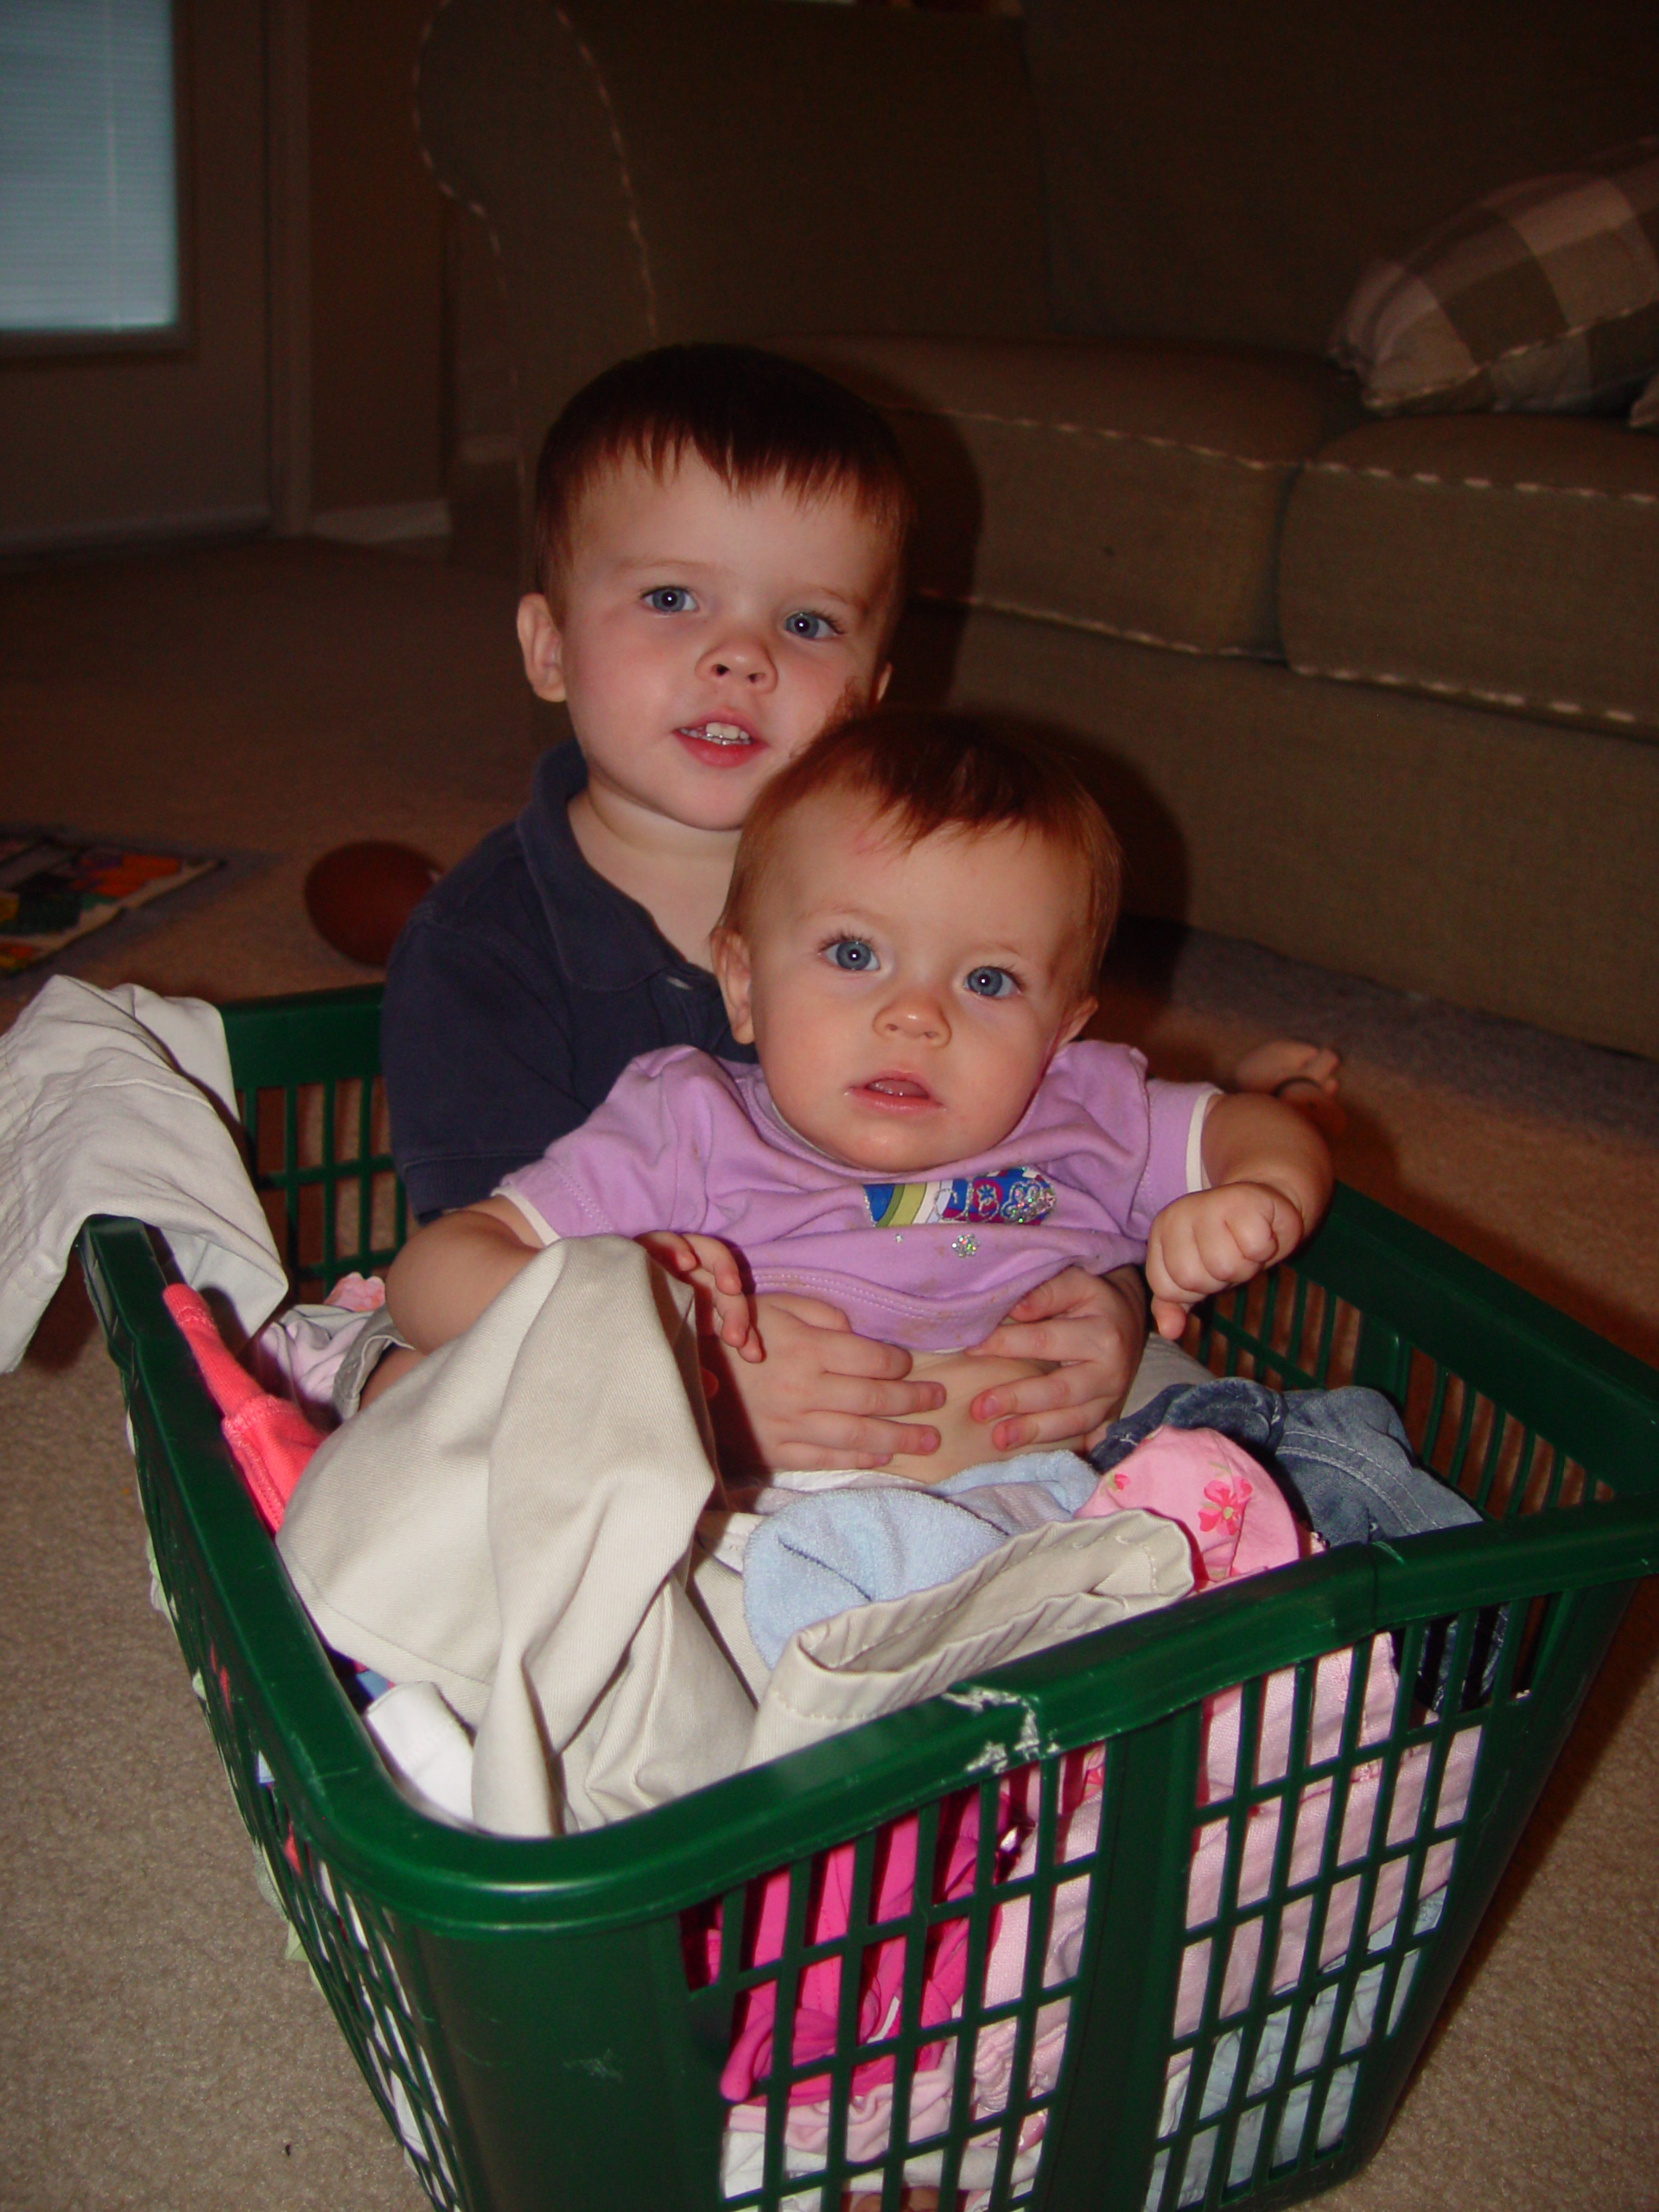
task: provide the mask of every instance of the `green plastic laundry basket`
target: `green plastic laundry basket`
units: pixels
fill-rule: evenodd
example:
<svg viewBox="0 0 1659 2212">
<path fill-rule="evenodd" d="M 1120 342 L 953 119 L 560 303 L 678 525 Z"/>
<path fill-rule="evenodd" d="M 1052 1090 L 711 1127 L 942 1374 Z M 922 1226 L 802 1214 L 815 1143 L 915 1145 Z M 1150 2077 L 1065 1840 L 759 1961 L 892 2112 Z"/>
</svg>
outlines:
<svg viewBox="0 0 1659 2212">
<path fill-rule="evenodd" d="M 1484 1522 L 1398 1546 L 1351 1547 L 1073 1642 L 607 1830 L 543 1842 L 488 1838 L 417 1814 L 387 1777 L 238 1482 L 189 1353 L 161 1302 L 168 1257 L 150 1230 L 107 1217 L 88 1224 L 80 1254 L 125 1390 L 156 1571 L 243 1816 L 343 2032 L 432 2203 L 485 2212 L 684 2212 L 840 2205 L 857 2191 L 895 2212 L 915 2186 L 988 2204 L 1109 2211 L 1286 2204 L 1349 2177 L 1373 2150 L 1635 1585 L 1659 1563 L 1659 1375 L 1347 1189 L 1302 1254 L 1205 1315 L 1195 1347 L 1211 1369 L 1289 1388 L 1364 1382 L 1394 1399 L 1424 1460 L 1481 1507 Z M 302 1294 L 389 1259 L 404 1230 L 378 1088 L 378 988 L 234 1004 L 224 1013 L 255 1173 Z M 1384 1736 L 1363 1741 L 1358 1688 L 1351 1688 L 1335 1756 L 1303 1756 L 1319 1659 L 1390 1632 L 1404 1685 L 1438 1652 L 1447 1686 L 1433 1712 L 1399 1697 Z M 1279 1669 L 1294 1691 L 1296 1750 L 1277 1775 L 1246 1758 L 1228 1791 L 1202 1800 L 1208 1700 L 1238 1683 L 1246 1747 Z M 728 2114 L 719 2078 L 749 1993 L 772 1986 L 780 2046 L 751 2116 L 747 2162 L 721 2170 Z M 1264 1891 L 1244 1895 L 1236 1866 L 1246 1821 L 1295 1810 L 1315 1785 L 1333 1806 L 1315 1873 L 1295 1883 L 1281 1847 Z M 799 1976 L 824 1958 L 843 1957 L 830 2053 L 790 2062 Z M 1099 1777 L 1099 1836 L 1084 1855 L 1065 1855 L 1063 1791 L 1087 1750 Z M 966 1944 L 967 1993 L 951 2019 L 923 2019 L 927 1963 L 944 1935 Z M 894 1827 L 914 1816 L 919 1878 L 893 1918 L 874 1916 Z M 877 1948 L 902 1945 L 902 1993 L 861 2044 L 858 2000 Z M 1201 1831 L 1225 1827 L 1219 1903 L 1189 1927 L 1188 1872 Z M 996 1930 L 1017 1907 L 1028 1930 L 1020 1987 L 994 1999 L 984 1976 Z M 829 1853 L 852 1845 L 845 1933 L 809 1942 Z M 1057 1973 L 1045 1936 L 1060 1885 L 1087 1883 L 1086 1934 Z M 891 2075 L 885 2145 L 850 2144 L 857 2069 Z M 755 1960 L 760 1878 L 786 1868 L 789 1904 L 781 1955 Z M 978 1815 L 971 1882 L 945 1893 L 936 1872 L 965 1807 Z M 1010 2052 L 999 2104 L 975 2103 L 976 2040 L 997 2028 Z M 908 2084 L 944 2057 L 947 2114 L 912 2131 Z M 789 2090 L 827 2089 L 828 2126 L 816 2145 L 791 2140 Z M 1356 1843 L 1341 1815 L 1357 1770 L 1379 1781 L 1382 1813 Z M 1057 2079 L 1031 2071 L 1040 2036 L 1066 2024 Z M 1017 1797 L 1032 1844 L 1013 1872 L 1001 1836 Z M 1341 1893 L 1356 1932 L 1334 1955 L 1319 1941 Z M 1177 2029 L 1177 1983 L 1192 1946 L 1200 1999 Z M 1407 1764 L 1424 1783 L 1415 1816 L 1394 1818 Z M 1312 1929 L 1283 1972 L 1287 1914 Z M 1474 1758 L 1466 1802 L 1442 1784 Z M 1229 1994 L 1226 1960 L 1256 1961 Z"/>
</svg>

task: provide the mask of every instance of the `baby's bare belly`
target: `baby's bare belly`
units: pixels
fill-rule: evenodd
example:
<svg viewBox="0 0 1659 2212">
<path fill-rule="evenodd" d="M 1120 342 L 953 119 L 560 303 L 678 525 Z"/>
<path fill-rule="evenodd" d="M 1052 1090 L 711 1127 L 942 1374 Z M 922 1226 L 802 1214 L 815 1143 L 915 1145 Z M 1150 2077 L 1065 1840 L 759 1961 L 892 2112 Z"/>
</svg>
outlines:
<svg viewBox="0 0 1659 2212">
<path fill-rule="evenodd" d="M 992 1441 L 993 1423 L 975 1421 L 969 1417 L 969 1406 L 983 1391 L 1030 1376 L 1052 1372 L 1058 1363 L 956 1352 L 915 1355 L 909 1379 L 936 1381 L 946 1389 L 945 1402 L 938 1410 L 920 1417 L 916 1425 L 930 1425 L 939 1430 L 940 1447 L 934 1454 L 895 1454 L 891 1470 L 919 1480 L 939 1482 L 964 1468 L 1015 1455 L 1030 1446 L 999 1450 Z M 1040 1447 L 1049 1449 L 1081 1446 L 1081 1436 Z"/>
</svg>

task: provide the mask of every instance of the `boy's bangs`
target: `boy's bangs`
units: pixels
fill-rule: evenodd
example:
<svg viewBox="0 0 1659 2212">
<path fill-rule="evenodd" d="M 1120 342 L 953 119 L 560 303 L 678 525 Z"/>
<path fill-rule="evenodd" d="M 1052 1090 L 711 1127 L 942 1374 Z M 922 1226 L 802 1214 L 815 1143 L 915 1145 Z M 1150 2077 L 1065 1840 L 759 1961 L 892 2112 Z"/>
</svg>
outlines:
<svg viewBox="0 0 1659 2212">
<path fill-rule="evenodd" d="M 550 431 L 537 471 L 536 540 L 537 578 L 550 600 L 584 495 L 609 471 L 635 461 L 661 480 L 694 454 L 735 494 L 747 495 L 780 482 L 803 502 L 843 496 L 890 538 L 900 563 L 914 521 L 914 497 L 898 443 L 883 417 L 862 398 L 805 365 L 751 346 L 710 345 L 671 346 L 616 364 L 575 397 Z"/>
</svg>

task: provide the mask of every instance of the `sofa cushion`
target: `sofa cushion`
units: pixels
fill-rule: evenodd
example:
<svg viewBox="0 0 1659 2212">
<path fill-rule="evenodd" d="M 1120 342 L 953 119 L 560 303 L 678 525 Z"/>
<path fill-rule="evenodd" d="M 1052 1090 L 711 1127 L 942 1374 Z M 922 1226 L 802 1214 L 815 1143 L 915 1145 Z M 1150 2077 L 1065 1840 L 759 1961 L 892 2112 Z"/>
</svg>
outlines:
<svg viewBox="0 0 1659 2212">
<path fill-rule="evenodd" d="M 1659 45 L 1650 0 L 1400 0 L 1361 6 L 1299 0 L 1025 0 L 1025 33 L 1046 172 L 1057 326 L 1083 334 L 1137 333 L 1319 352 L 1366 264 L 1408 253 L 1437 225 L 1488 191 L 1555 170 L 1653 129 L 1659 109 Z"/>
<path fill-rule="evenodd" d="M 1558 175 L 1529 180 L 1487 196 L 1436 229 L 1404 262 L 1376 262 L 1366 271 L 1332 337 L 1332 356 L 1360 375 L 1367 406 L 1381 412 L 1484 408 L 1586 411 L 1622 403 L 1659 364 L 1659 138 L 1648 138 Z"/>
<path fill-rule="evenodd" d="M 1659 445 L 1611 424 L 1561 416 L 1408 416 L 1363 425 L 1332 442 L 1299 479 L 1287 514 L 1281 563 L 1281 620 L 1287 659 L 1300 672 L 1411 688 L 1491 708 L 1659 737 Z"/>
<path fill-rule="evenodd" d="M 1287 356 L 1239 356 L 1194 346 L 1106 342 L 818 339 L 773 340 L 863 392 L 889 416 L 917 475 L 923 518 L 912 569 L 913 588 L 928 596 L 1040 616 L 1154 645 L 1206 653 L 1277 655 L 1274 565 L 1287 489 L 1308 456 L 1362 413 L 1344 380 L 1325 362 Z"/>
</svg>

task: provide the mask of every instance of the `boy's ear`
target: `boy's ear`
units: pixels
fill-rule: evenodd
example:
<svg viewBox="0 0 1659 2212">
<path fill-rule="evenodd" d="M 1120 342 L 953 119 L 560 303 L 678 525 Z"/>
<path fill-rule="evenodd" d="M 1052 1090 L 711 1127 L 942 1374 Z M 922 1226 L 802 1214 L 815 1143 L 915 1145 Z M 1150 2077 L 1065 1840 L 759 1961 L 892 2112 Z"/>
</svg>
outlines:
<svg viewBox="0 0 1659 2212">
<path fill-rule="evenodd" d="M 879 704 L 884 697 L 889 684 L 893 672 L 893 664 L 889 662 L 883 665 L 876 678 L 874 689 L 873 704 Z"/>
<path fill-rule="evenodd" d="M 564 700 L 566 694 L 562 662 L 563 646 L 561 635 L 546 598 L 542 594 L 530 594 L 522 598 L 518 607 L 517 627 L 527 678 L 536 696 L 551 703 Z"/>
<path fill-rule="evenodd" d="M 746 941 L 734 931 L 718 928 L 710 938 L 710 953 L 734 1040 L 742 1044 L 753 1043 L 754 1033 L 751 1006 L 752 970 Z"/>
</svg>

